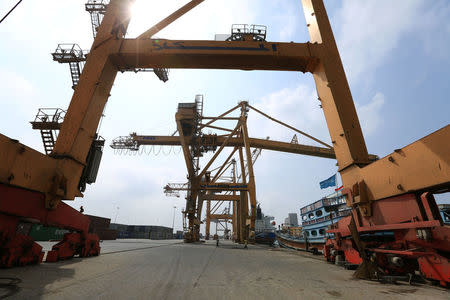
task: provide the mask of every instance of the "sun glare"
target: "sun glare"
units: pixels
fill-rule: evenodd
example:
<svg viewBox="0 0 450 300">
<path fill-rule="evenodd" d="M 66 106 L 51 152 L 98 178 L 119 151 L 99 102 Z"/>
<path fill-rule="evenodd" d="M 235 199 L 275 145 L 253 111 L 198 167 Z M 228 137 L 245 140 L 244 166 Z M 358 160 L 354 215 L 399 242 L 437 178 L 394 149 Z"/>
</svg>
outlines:
<svg viewBox="0 0 450 300">
<path fill-rule="evenodd" d="M 166 5 L 159 2 L 156 5 L 155 1 L 143 0 L 137 0 L 133 5 L 131 9 L 131 16 L 132 16 L 129 28 L 129 33 L 133 35 L 138 35 L 140 34 L 158 22 L 160 15 L 158 17 L 158 12 L 162 6 Z"/>
</svg>

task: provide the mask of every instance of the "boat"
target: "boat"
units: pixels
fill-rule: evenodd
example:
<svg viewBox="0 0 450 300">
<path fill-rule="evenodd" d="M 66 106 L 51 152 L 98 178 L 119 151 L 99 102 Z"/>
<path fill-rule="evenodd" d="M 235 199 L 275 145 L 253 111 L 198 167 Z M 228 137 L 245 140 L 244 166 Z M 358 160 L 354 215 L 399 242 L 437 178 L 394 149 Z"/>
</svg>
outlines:
<svg viewBox="0 0 450 300">
<path fill-rule="evenodd" d="M 280 246 L 297 250 L 303 250 L 315 253 L 322 252 L 327 238 L 332 237 L 332 234 L 326 232 L 329 226 L 337 222 L 344 217 L 351 214 L 351 208 L 346 206 L 346 201 L 340 190 L 313 203 L 303 207 L 300 210 L 302 225 L 301 227 L 292 227 L 284 228 L 275 232 L 276 238 Z M 450 225 L 450 204 L 441 204 L 438 205 L 442 219 L 444 224 Z"/>
<path fill-rule="evenodd" d="M 450 204 L 439 204 L 438 206 L 442 220 L 445 225 L 450 225 Z"/>
<path fill-rule="evenodd" d="M 275 231 L 275 224 L 273 216 L 265 216 L 262 212 L 260 205 L 258 205 L 255 226 L 255 242 L 261 244 L 266 244 L 271 245 L 275 242 L 276 238 Z"/>
<path fill-rule="evenodd" d="M 301 208 L 300 211 L 302 227 L 286 228 L 276 231 L 276 238 L 281 247 L 289 248 L 297 250 L 304 250 L 316 253 L 323 250 L 326 240 L 330 234 L 326 232 L 329 226 L 337 222 L 344 217 L 350 215 L 351 211 L 351 208 L 346 206 L 346 201 L 341 191 L 337 191 L 321 199 Z"/>
</svg>

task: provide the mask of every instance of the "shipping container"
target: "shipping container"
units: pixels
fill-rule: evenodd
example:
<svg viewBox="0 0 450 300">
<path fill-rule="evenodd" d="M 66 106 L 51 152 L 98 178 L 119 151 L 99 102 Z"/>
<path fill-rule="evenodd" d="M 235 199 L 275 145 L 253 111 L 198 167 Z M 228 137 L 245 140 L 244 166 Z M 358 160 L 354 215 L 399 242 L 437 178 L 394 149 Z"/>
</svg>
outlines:
<svg viewBox="0 0 450 300">
<path fill-rule="evenodd" d="M 50 227 L 38 224 L 33 224 L 30 231 L 29 236 L 30 236 L 36 241 L 57 241 L 62 240 L 63 237 L 65 233 L 70 232 L 67 230 L 54 227 Z"/>
</svg>

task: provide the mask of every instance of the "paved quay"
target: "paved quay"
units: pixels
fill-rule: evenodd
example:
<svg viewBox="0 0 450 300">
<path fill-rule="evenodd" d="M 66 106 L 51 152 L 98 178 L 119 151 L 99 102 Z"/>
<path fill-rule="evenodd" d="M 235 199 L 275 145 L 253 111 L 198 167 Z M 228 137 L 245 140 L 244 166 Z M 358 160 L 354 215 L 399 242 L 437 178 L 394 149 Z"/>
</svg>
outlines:
<svg viewBox="0 0 450 300">
<path fill-rule="evenodd" d="M 178 240 L 117 240 L 102 242 L 102 255 L 91 258 L 76 258 L 66 261 L 54 263 L 44 263 L 40 265 L 0 270 L 0 299 L 9 295 L 8 299 L 211 299 L 400 299 L 450 299 L 449 290 L 425 285 L 389 284 L 352 279 L 353 271 L 325 263 L 320 257 L 301 252 L 271 248 L 266 246 L 252 245 L 247 249 L 227 241 L 221 241 L 217 248 L 214 241 L 195 244 L 185 244 Z M 46 248 L 52 245 L 43 244 Z"/>
</svg>

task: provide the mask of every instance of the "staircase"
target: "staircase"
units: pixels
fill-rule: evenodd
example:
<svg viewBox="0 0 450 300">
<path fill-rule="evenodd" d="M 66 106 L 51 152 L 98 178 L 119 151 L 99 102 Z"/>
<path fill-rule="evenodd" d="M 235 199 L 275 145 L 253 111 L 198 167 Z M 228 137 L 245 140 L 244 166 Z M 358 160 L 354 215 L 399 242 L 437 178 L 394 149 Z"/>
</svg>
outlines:
<svg viewBox="0 0 450 300">
<path fill-rule="evenodd" d="M 76 87 L 80 79 L 81 74 L 84 64 L 86 60 L 86 52 L 81 49 L 78 44 L 59 44 L 56 49 L 52 54 L 53 60 L 62 63 L 67 63 L 69 64 L 72 81 L 73 84 L 72 88 Z"/>
<path fill-rule="evenodd" d="M 30 122 L 32 124 L 32 128 L 40 131 L 44 147 L 45 154 L 49 155 L 52 153 L 57 137 L 59 131 L 63 122 L 65 115 L 66 111 L 58 108 L 40 108 L 34 120 Z"/>
<path fill-rule="evenodd" d="M 106 11 L 107 5 L 109 4 L 109 0 L 89 0 L 85 5 L 85 9 L 90 13 L 93 36 L 95 39 L 97 32 L 98 28 L 100 25 L 102 21 L 104 15 Z"/>
<path fill-rule="evenodd" d="M 199 95 L 201 94 L 195 96 L 196 109 L 199 120 L 200 119 L 203 117 L 203 95 Z"/>
<path fill-rule="evenodd" d="M 70 62 L 69 64 L 71 76 L 73 84 L 73 89 L 78 83 L 81 75 L 80 64 L 79 62 Z"/>
<path fill-rule="evenodd" d="M 48 156 L 53 150 L 53 149 L 55 142 L 54 136 L 52 130 L 41 130 L 41 135 L 44 147 L 45 152 Z"/>
</svg>

